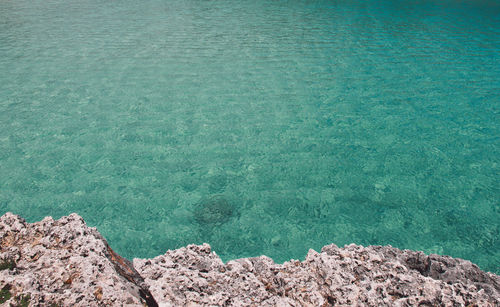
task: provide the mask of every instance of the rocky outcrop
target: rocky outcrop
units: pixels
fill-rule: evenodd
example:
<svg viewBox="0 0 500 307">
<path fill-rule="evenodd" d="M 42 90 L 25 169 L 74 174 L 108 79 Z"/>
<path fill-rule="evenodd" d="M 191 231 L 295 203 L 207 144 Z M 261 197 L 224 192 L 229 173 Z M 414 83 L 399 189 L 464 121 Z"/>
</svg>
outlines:
<svg viewBox="0 0 500 307">
<path fill-rule="evenodd" d="M 277 265 L 268 257 L 247 258 L 230 261 L 224 264 L 208 245 L 190 245 L 151 259 L 134 259 L 133 265 L 113 251 L 95 228 L 87 227 L 82 218 L 75 214 L 56 220 L 46 218 L 40 222 L 29 224 L 17 216 L 8 213 L 0 218 L 0 302 L 7 306 L 71 306 L 141 306 L 199 306 L 360 306 L 500 306 L 500 276 L 479 270 L 477 266 L 465 260 L 388 247 L 374 246 L 366 247 L 351 245 L 341 248 L 334 245 L 324 246 L 320 253 L 310 250 L 304 262 L 293 260 Z"/>
<path fill-rule="evenodd" d="M 396 306 L 500 306 L 500 280 L 499 276 L 481 271 L 478 267 L 468 261 L 435 255 L 427 256 L 421 252 L 405 251 L 390 247 L 372 246 L 366 248 L 352 244 L 341 249 L 334 245 L 325 246 L 320 253 L 310 250 L 304 262 L 294 260 L 276 265 L 270 258 L 263 256 L 255 258 L 239 259 L 223 264 L 219 257 L 211 251 L 208 244 L 200 246 L 193 245 L 166 253 L 153 259 L 134 259 L 134 266 L 143 277 L 157 300 L 169 306 L 183 306 L 194 302 L 201 305 L 234 306 Z"/>
<path fill-rule="evenodd" d="M 0 301 L 7 304 L 20 305 L 21 300 L 29 301 L 31 306 L 124 306 L 128 305 L 133 306 L 142 305 L 157 306 L 142 278 L 128 261 L 115 253 L 95 228 L 88 227 L 80 216 L 73 214 L 55 221 L 50 216 L 38 223 L 28 224 L 18 216 L 7 213 L 0 218 L 0 238 L 1 242 L 0 261 L 5 268 L 0 271 L 0 286 L 2 290 Z"/>
</svg>

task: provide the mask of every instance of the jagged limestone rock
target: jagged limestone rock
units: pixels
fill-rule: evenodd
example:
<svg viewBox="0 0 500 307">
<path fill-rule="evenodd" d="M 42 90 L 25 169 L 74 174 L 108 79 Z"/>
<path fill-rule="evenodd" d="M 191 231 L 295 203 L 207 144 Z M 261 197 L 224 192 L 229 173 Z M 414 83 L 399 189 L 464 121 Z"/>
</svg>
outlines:
<svg viewBox="0 0 500 307">
<path fill-rule="evenodd" d="M 266 256 L 234 260 L 224 264 L 208 245 L 192 245 L 165 253 L 152 259 L 135 259 L 133 264 L 115 253 L 95 228 L 87 227 L 82 218 L 73 213 L 56 221 L 49 217 L 40 222 L 29 224 L 16 215 L 7 213 L 0 218 L 0 304 L 7 306 L 28 303 L 32 306 L 165 306 L 391 306 L 500 306 L 500 276 L 481 271 L 477 266 L 465 260 L 382 246 L 361 247 L 354 244 L 340 248 L 332 244 L 324 247 L 320 253 L 310 250 L 304 262 L 293 260 L 278 265 Z"/>
<path fill-rule="evenodd" d="M 95 228 L 88 227 L 80 216 L 73 214 L 55 221 L 49 216 L 40 222 L 29 224 L 18 216 L 7 213 L 0 218 L 0 238 L 1 242 L 0 261 L 11 261 L 15 263 L 15 268 L 0 271 L 0 288 L 8 287 L 12 297 L 9 302 L 13 303 L 16 297 L 21 298 L 29 294 L 30 306 L 96 306 L 119 306 L 156 305 L 142 279 L 129 262 L 115 253 Z"/>
<path fill-rule="evenodd" d="M 468 261 L 435 255 L 428 256 L 420 252 L 401 250 L 387 246 L 372 246 L 364 248 L 353 244 L 342 248 L 332 245 L 325 246 L 320 253 L 310 250 L 304 262 L 292 260 L 283 264 L 276 264 L 266 256 L 234 260 L 224 264 L 216 254 L 211 252 L 209 244 L 199 246 L 193 245 L 167 252 L 163 255 L 150 259 L 134 259 L 134 266 L 145 279 L 153 295 L 161 305 L 170 306 L 200 305 L 207 306 L 471 306 L 500 306 L 500 277 L 480 270 L 477 266 Z"/>
</svg>

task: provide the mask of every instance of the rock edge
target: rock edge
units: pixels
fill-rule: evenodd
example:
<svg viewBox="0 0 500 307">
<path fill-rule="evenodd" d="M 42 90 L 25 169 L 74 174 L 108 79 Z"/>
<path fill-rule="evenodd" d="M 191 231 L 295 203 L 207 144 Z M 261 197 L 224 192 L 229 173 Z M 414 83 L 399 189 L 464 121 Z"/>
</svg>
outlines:
<svg viewBox="0 0 500 307">
<path fill-rule="evenodd" d="M 17 215 L 7 213 L 0 218 L 0 303 L 4 306 L 159 306 L 403 306 L 500 306 L 500 276 L 482 271 L 474 264 L 465 260 L 384 246 L 363 247 L 353 244 L 340 248 L 333 244 L 323 247 L 320 253 L 311 249 L 304 261 L 291 260 L 282 264 L 276 264 L 266 256 L 233 260 L 224 264 L 208 244 L 192 245 L 165 253 L 152 259 L 134 259 L 133 264 L 115 253 L 95 228 L 88 227 L 80 216 L 73 214 L 58 220 L 47 217 L 39 222 L 29 224 Z"/>
</svg>

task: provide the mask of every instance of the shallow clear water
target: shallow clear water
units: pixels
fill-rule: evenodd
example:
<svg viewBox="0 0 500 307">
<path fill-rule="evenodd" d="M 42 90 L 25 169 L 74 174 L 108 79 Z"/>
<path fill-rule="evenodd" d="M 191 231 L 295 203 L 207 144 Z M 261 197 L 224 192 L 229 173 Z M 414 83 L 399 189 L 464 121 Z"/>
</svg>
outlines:
<svg viewBox="0 0 500 307">
<path fill-rule="evenodd" d="M 190 243 L 209 242 L 223 259 L 266 254 L 278 261 L 304 257 L 309 248 L 319 249 L 327 243 L 385 244 L 470 259 L 484 269 L 500 273 L 500 3 L 496 1 L 351 1 L 326 1 L 52 0 L 1 0 L 0 5 L 0 214 L 10 210 L 34 222 L 48 215 L 58 217 L 76 211 L 107 238 L 114 249 L 126 257 L 150 257 Z"/>
</svg>

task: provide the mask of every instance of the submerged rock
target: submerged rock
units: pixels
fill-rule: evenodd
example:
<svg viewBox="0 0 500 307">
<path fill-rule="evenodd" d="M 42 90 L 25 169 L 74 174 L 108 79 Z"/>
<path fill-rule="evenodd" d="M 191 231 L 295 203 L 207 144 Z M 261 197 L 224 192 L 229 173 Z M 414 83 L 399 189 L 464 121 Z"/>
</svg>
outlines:
<svg viewBox="0 0 500 307">
<path fill-rule="evenodd" d="M 276 264 L 266 256 L 234 260 L 224 264 L 208 245 L 192 245 L 165 253 L 152 259 L 134 259 L 133 265 L 113 251 L 96 229 L 87 227 L 82 218 L 75 214 L 54 221 L 51 217 L 30 225 L 16 215 L 8 213 L 0 218 L 0 304 L 11 305 L 29 304 L 35 306 L 188 306 L 416 306 L 500 306 L 500 276 L 481 271 L 477 266 L 466 260 L 382 246 L 361 247 L 354 244 L 340 248 L 332 244 L 324 247 L 320 253 L 310 250 L 304 262 L 292 260 L 281 264 Z M 232 216 L 227 212 L 221 216 Z"/>
<path fill-rule="evenodd" d="M 232 204 L 222 195 L 215 195 L 209 198 L 201 200 L 195 207 L 194 212 L 194 217 L 196 221 L 199 225 L 203 227 L 208 226 L 217 226 L 227 222 L 234 215 L 236 210 Z"/>
</svg>

